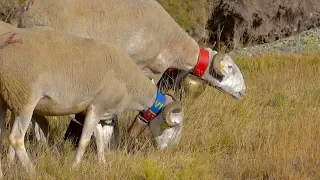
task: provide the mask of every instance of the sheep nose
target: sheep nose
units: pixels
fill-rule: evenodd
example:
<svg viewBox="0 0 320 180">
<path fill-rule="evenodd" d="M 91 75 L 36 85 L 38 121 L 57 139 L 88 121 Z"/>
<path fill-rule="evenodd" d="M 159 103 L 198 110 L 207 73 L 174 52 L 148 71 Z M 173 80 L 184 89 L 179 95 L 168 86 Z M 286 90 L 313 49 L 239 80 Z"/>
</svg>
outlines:
<svg viewBox="0 0 320 180">
<path fill-rule="evenodd" d="M 242 97 L 244 97 L 246 94 L 246 89 L 242 89 L 244 90 L 239 91 L 239 95 Z"/>
</svg>

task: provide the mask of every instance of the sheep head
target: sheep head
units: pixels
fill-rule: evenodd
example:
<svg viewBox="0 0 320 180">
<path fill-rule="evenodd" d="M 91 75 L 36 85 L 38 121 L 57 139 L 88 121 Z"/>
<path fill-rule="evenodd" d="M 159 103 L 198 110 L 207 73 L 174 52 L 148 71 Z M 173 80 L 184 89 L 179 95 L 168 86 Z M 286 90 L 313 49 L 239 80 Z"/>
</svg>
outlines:
<svg viewBox="0 0 320 180">
<path fill-rule="evenodd" d="M 166 102 L 165 106 L 158 116 L 153 120 L 149 123 L 150 130 L 151 130 L 154 136 L 156 141 L 157 147 L 163 150 L 170 145 L 173 144 L 179 143 L 179 142 L 181 138 L 182 129 L 182 125 L 184 118 L 184 113 L 182 104 L 177 101 L 176 100 L 176 99 L 169 95 L 166 95 Z"/>
<path fill-rule="evenodd" d="M 165 105 L 162 110 L 153 120 L 149 122 L 143 118 L 140 114 L 137 115 L 132 125 L 130 126 L 129 131 L 130 136 L 136 138 L 141 134 L 148 125 L 153 134 L 157 143 L 157 147 L 163 150 L 164 149 L 171 144 L 177 143 L 180 141 L 182 129 L 182 124 L 184 117 L 183 106 L 170 95 L 166 95 L 166 101 Z"/>
<path fill-rule="evenodd" d="M 235 99 L 239 99 L 245 96 L 246 87 L 245 84 L 242 73 L 231 57 L 225 54 L 219 53 L 209 48 L 204 49 L 209 52 L 209 58 L 210 62 L 207 68 L 202 77 L 206 82 L 220 90 L 229 94 L 235 98 Z"/>
</svg>

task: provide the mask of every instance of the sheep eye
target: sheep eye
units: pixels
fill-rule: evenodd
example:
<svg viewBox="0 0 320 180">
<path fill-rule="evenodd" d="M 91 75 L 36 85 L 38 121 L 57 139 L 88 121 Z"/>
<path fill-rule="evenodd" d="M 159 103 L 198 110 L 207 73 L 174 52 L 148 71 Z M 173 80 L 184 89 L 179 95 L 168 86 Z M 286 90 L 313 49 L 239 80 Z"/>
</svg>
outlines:
<svg viewBox="0 0 320 180">
<path fill-rule="evenodd" d="M 230 64 L 229 66 L 228 64 L 228 68 L 231 69 L 234 67 Z"/>
</svg>

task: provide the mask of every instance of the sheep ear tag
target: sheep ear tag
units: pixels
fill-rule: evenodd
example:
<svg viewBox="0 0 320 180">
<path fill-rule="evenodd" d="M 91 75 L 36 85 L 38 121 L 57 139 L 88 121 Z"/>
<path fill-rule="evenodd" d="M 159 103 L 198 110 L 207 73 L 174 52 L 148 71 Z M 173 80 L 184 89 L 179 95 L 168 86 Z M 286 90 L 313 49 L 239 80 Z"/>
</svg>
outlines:
<svg viewBox="0 0 320 180">
<path fill-rule="evenodd" d="M 195 67 L 193 72 L 191 73 L 194 75 L 201 78 L 203 75 L 209 64 L 209 52 L 207 50 L 201 49 L 200 49 L 197 65 Z"/>
<path fill-rule="evenodd" d="M 169 123 L 164 123 L 162 127 L 163 129 L 167 129 L 172 128 L 167 124 Z"/>
</svg>

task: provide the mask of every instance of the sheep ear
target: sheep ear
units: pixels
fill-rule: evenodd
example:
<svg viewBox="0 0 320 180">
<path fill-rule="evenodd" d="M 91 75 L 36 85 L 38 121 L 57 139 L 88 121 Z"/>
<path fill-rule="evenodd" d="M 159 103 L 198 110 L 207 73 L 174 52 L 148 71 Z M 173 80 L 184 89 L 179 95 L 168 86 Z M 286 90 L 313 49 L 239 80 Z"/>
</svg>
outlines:
<svg viewBox="0 0 320 180">
<path fill-rule="evenodd" d="M 225 76 L 224 75 L 222 72 L 222 68 L 223 70 L 224 66 L 222 63 L 224 59 L 225 55 L 221 53 L 218 53 L 214 56 L 213 56 L 211 64 L 211 72 L 215 72 L 213 73 L 217 74 L 221 76 Z"/>
<path fill-rule="evenodd" d="M 163 118 L 166 123 L 171 127 L 177 126 L 178 125 L 182 123 L 184 116 L 183 107 L 179 102 L 175 101 L 173 102 L 171 102 L 171 103 L 164 107 L 163 112 Z"/>
<path fill-rule="evenodd" d="M 210 48 L 205 48 L 205 51 L 206 49 L 209 53 L 210 59 L 212 59 L 217 53 L 218 55 L 218 52 L 214 50 L 213 50 Z"/>
<path fill-rule="evenodd" d="M 213 50 L 210 48 L 204 48 L 209 52 L 209 56 L 211 63 L 210 69 L 211 68 L 210 72 L 214 71 L 213 72 L 221 76 L 223 76 L 223 74 L 221 72 L 221 62 L 223 59 L 223 54 Z"/>
</svg>

